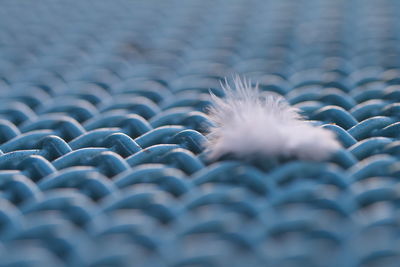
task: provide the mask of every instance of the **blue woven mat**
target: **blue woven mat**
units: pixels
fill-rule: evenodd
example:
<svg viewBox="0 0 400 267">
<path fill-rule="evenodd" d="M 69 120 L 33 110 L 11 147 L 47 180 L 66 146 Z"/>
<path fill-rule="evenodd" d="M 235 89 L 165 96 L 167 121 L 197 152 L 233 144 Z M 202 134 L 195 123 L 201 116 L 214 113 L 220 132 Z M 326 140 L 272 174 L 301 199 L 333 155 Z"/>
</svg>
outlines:
<svg viewBox="0 0 400 267">
<path fill-rule="evenodd" d="M 171 0 L 161 1 L 2 0 L 0 8 L 0 266 L 188 266 L 400 266 L 400 192 L 399 188 L 400 168 L 400 1 L 391 0 Z M 203 146 L 209 121 L 206 112 L 210 102 L 209 91 L 221 95 L 220 80 L 235 74 L 243 75 L 260 84 L 261 90 L 277 92 L 303 111 L 305 117 L 335 132 L 344 149 L 329 161 L 315 162 L 292 160 L 273 162 L 226 159 L 211 161 L 204 155 Z"/>
</svg>

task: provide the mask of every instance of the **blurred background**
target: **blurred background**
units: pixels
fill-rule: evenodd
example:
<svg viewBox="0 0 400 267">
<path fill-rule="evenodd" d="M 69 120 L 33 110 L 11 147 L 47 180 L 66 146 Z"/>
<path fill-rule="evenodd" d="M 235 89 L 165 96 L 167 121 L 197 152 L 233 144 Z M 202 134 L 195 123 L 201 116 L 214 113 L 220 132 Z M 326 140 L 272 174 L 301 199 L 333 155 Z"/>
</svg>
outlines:
<svg viewBox="0 0 400 267">
<path fill-rule="evenodd" d="M 57 0 L 1 0 L 0 5 L 0 266 L 311 266 L 399 266 L 399 240 L 400 116 L 400 1 L 394 0 L 124 0 L 105 1 Z M 275 92 L 283 96 L 312 122 L 335 132 L 344 149 L 339 155 L 327 162 L 310 162 L 294 160 L 255 163 L 223 159 L 210 163 L 203 154 L 203 143 L 207 142 L 206 129 L 210 124 L 206 112 L 210 104 L 209 91 L 221 96 L 220 80 L 239 74 L 259 83 L 261 90 Z"/>
</svg>

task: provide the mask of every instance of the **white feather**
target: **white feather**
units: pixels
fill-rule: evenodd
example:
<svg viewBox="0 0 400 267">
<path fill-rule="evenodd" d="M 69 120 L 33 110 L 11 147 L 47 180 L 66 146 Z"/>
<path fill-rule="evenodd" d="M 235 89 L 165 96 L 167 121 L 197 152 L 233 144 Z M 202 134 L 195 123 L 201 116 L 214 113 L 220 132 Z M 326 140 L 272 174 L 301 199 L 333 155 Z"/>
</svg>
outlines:
<svg viewBox="0 0 400 267">
<path fill-rule="evenodd" d="M 283 97 L 270 93 L 265 95 L 260 93 L 258 86 L 252 87 L 250 81 L 237 76 L 234 80 L 234 89 L 226 82 L 221 85 L 226 97 L 222 98 L 212 95 L 213 104 L 209 110 L 209 116 L 214 125 L 210 129 L 208 136 L 209 140 L 207 147 L 210 157 L 215 159 L 226 154 L 244 158 L 257 156 L 286 158 L 293 157 L 308 160 L 323 160 L 328 158 L 341 147 L 333 132 L 319 127 L 315 127 L 301 117 L 298 110 L 287 103 Z"/>
</svg>

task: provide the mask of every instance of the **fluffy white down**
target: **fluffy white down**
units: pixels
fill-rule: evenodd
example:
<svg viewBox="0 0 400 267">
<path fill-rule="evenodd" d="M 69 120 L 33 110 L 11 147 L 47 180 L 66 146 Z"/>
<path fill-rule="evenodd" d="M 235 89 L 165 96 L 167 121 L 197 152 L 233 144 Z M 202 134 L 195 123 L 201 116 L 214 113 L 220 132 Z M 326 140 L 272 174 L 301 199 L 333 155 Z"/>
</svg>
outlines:
<svg viewBox="0 0 400 267">
<path fill-rule="evenodd" d="M 210 141 L 207 146 L 210 157 L 215 159 L 226 154 L 230 154 L 241 158 L 262 156 L 267 157 L 277 157 L 284 158 L 293 157 L 306 160 L 323 160 L 328 158 L 341 147 L 333 132 L 313 125 L 303 119 L 296 108 L 292 107 L 280 96 L 272 93 L 266 94 L 260 93 L 257 84 L 254 88 L 249 81 L 238 76 L 234 78 L 234 89 L 226 82 L 221 85 L 226 97 L 222 98 L 212 95 L 213 104 L 209 110 L 209 116 L 214 125 L 210 129 L 208 137 Z"/>
</svg>

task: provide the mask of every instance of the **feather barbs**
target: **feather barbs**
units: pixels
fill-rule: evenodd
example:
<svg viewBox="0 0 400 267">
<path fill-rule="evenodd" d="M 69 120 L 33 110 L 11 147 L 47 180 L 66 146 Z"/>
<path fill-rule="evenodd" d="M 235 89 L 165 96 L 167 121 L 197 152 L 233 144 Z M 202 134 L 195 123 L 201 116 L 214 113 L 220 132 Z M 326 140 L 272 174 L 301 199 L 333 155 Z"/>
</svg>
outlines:
<svg viewBox="0 0 400 267">
<path fill-rule="evenodd" d="M 234 88 L 225 80 L 221 85 L 225 96 L 221 98 L 212 94 L 212 105 L 209 109 L 209 116 L 212 123 L 208 136 L 209 141 L 207 149 L 211 158 L 217 158 L 227 154 L 237 157 L 270 157 L 289 158 L 293 157 L 306 160 L 323 160 L 328 158 L 341 147 L 333 132 L 323 128 L 314 126 L 304 120 L 297 109 L 291 106 L 283 97 L 273 93 L 261 94 L 257 86 L 252 86 L 250 81 L 236 76 L 233 81 Z"/>
</svg>

